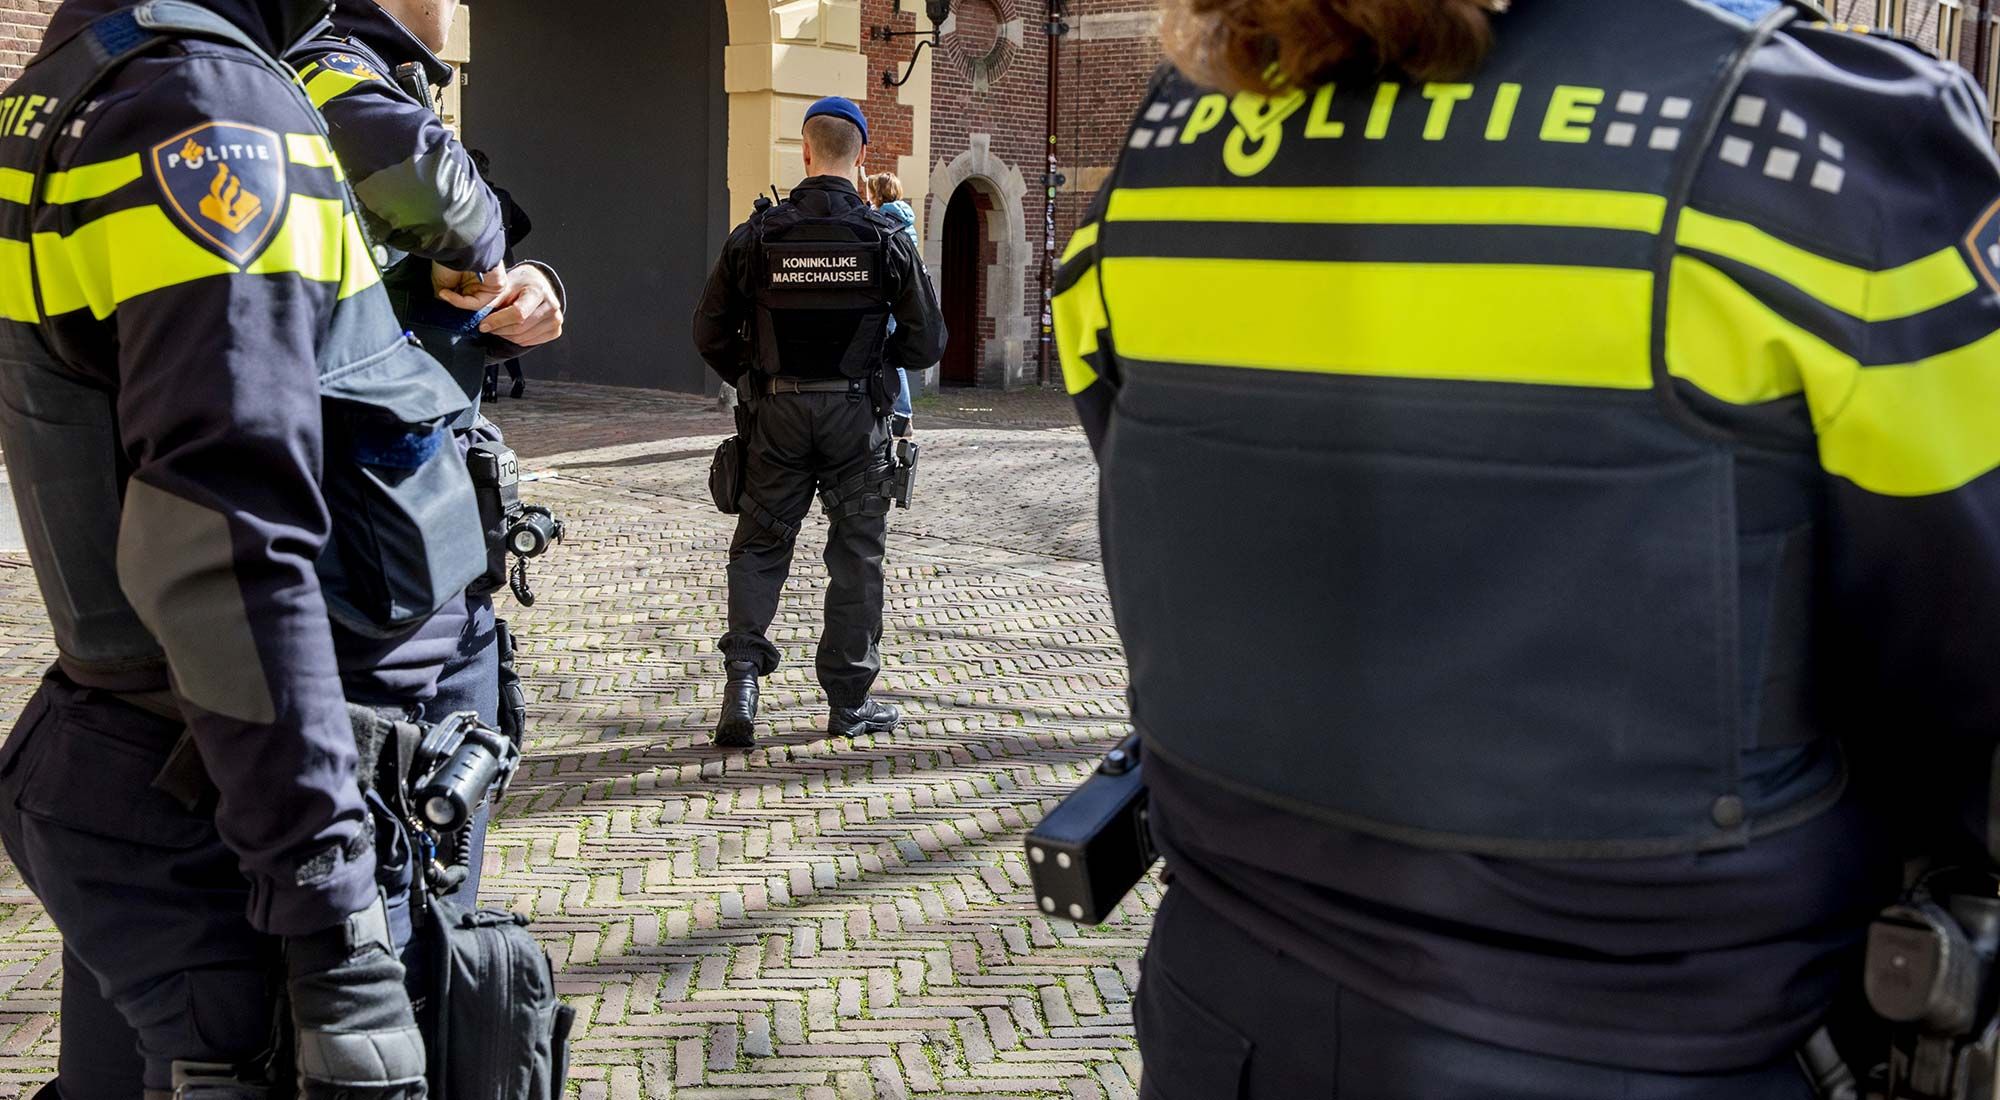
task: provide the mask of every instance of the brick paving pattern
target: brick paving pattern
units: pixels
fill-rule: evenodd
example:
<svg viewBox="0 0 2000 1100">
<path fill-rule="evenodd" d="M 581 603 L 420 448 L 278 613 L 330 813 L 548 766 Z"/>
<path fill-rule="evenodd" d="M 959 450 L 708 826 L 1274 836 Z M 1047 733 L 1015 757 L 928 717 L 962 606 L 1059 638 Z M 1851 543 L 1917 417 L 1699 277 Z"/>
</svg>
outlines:
<svg viewBox="0 0 2000 1100">
<path fill-rule="evenodd" d="M 572 538 L 538 569 L 539 605 L 506 612 L 521 631 L 536 726 L 529 763 L 505 800 L 488 846 L 484 901 L 532 915 L 578 1019 L 572 1094 L 587 1098 L 892 1098 L 941 1096 L 1123 1098 L 1135 1096 L 1140 1067 L 1130 1034 L 1130 997 L 1157 886 L 1145 884 L 1107 927 L 1086 930 L 1034 912 L 1019 838 L 1124 732 L 1124 670 L 1094 553 L 1094 471 L 1083 439 L 1046 395 L 938 399 L 929 410 L 920 507 L 892 518 L 882 693 L 913 716 L 896 735 L 831 744 L 810 661 L 824 579 L 822 521 L 810 521 L 773 637 L 789 660 L 764 692 L 769 733 L 748 755 L 707 747 L 719 705 L 722 568 L 731 523 L 705 505 L 707 458 L 728 423 L 709 402 L 628 391 L 545 385 L 496 411 L 534 470 L 558 472 L 530 492 L 568 519 Z M 53 1072 L 60 955 L 54 930 L 9 868 L 0 871 L 0 1097 L 23 1096 Z M 53 653 L 24 556 L 0 555 L 0 716 L 11 720 Z"/>
</svg>

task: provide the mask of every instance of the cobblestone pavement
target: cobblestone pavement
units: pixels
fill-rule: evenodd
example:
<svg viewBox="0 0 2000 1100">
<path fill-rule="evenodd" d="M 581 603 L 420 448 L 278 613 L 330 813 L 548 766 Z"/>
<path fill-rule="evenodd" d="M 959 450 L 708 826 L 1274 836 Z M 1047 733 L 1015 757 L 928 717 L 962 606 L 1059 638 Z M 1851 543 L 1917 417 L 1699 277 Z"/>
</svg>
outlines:
<svg viewBox="0 0 2000 1100">
<path fill-rule="evenodd" d="M 747 755 L 707 747 L 719 705 L 722 568 L 731 523 L 705 505 L 707 460 L 728 422 L 707 402 L 591 387 L 541 386 L 496 411 L 534 470 L 558 472 L 530 494 L 566 515 L 572 537 L 537 570 L 540 603 L 508 612 L 522 634 L 537 727 L 530 762 L 505 801 L 488 847 L 486 902 L 532 915 L 579 1017 L 572 1092 L 588 1098 L 1132 1097 L 1140 1070 L 1130 1035 L 1130 997 L 1155 887 L 1144 885 L 1109 926 L 1092 930 L 1040 917 L 1032 908 L 1019 838 L 1122 735 L 1124 673 L 1094 551 L 1094 473 L 1080 431 L 1063 427 L 1048 398 L 941 401 L 925 415 L 922 501 L 891 521 L 883 693 L 914 716 L 896 735 L 831 744 L 810 660 L 824 575 L 822 521 L 811 520 L 773 637 L 789 660 L 764 693 L 770 733 Z M 24 1095 L 53 1071 L 59 960 L 55 932 L 9 868 L 0 877 L 0 1096 Z M 52 654 L 25 557 L 0 554 L 0 715 L 11 720 Z"/>
</svg>

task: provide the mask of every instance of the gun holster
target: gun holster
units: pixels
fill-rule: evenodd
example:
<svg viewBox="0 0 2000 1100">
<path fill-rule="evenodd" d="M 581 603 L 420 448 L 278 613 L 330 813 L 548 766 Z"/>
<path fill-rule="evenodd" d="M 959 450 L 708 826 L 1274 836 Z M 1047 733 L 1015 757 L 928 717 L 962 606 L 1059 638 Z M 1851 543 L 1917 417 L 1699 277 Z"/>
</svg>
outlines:
<svg viewBox="0 0 2000 1100">
<path fill-rule="evenodd" d="M 711 464 L 709 483 L 712 500 L 719 512 L 725 515 L 739 515 L 742 510 L 741 501 L 746 485 L 748 457 L 747 451 L 754 415 L 739 391 L 739 400 L 734 411 L 737 433 L 719 445 Z"/>
<path fill-rule="evenodd" d="M 1995 1100 L 2000 1097 L 2000 982 L 1995 981 L 1996 959 L 2000 959 L 2000 878 L 1982 873 L 1943 871 L 1925 877 L 1905 901 L 1886 910 L 1869 928 L 1864 966 L 1864 988 L 1870 1008 L 1890 1028 L 1889 1054 L 1866 1091 L 1890 1100 Z"/>
</svg>

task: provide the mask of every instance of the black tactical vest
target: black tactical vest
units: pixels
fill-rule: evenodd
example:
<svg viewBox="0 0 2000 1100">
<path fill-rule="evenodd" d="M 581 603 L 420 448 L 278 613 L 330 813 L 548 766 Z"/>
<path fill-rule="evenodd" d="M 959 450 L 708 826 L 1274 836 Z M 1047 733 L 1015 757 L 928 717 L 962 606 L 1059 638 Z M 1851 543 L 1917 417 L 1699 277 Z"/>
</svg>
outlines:
<svg viewBox="0 0 2000 1100">
<path fill-rule="evenodd" d="M 753 274 L 756 307 L 753 338 L 758 369 L 771 376 L 865 378 L 881 373 L 891 311 L 890 242 L 897 228 L 894 222 L 863 205 L 834 216 L 811 216 L 788 200 L 753 218 L 757 241 Z"/>
<path fill-rule="evenodd" d="M 1702 414 L 1669 371 L 1663 345 L 1675 234 L 1696 173 L 1717 162 L 1717 136 L 1754 49 L 1790 11 L 1758 28 L 1684 0 L 1521 4 L 1499 21 L 1497 51 L 1475 75 L 1455 84 L 1363 77 L 1282 97 L 1227 95 L 1164 77 L 1141 110 L 1093 231 L 1118 406 L 1101 451 L 1107 575 L 1132 671 L 1135 717 L 1153 751 L 1208 782 L 1335 825 L 1429 848 L 1526 858 L 1632 857 L 1734 847 L 1822 812 L 1840 796 L 1843 765 L 1810 683 L 1817 466 L 1810 449 L 1760 448 Z"/>
<path fill-rule="evenodd" d="M 324 596 L 335 624 L 363 637 L 394 638 L 423 623 L 485 569 L 485 552 L 473 486 L 454 448 L 426 442 L 467 405 L 458 385 L 397 327 L 382 289 L 374 286 L 337 303 L 319 350 L 325 455 L 321 489 L 333 520 L 331 537 L 317 565 Z M 65 365 L 79 349 L 51 347 L 51 325 L 0 324 L 0 437 L 22 526 L 57 641 L 62 670 L 79 684 L 116 691 L 155 691 L 167 685 L 164 652 L 121 592 L 116 562 L 125 481 L 114 394 L 97 380 Z M 46 96 L 52 108 L 36 150 L 31 203 L 0 205 L 6 239 L 31 241 L 54 145 L 93 90 L 129 59 L 178 38 L 204 38 L 249 50 L 290 84 L 289 73 L 236 27 L 205 9 L 175 0 L 154 1 L 106 16 L 30 66 L 14 89 Z M 37 315 L 44 315 L 32 248 L 28 251 Z M 300 92 L 300 110 L 319 118 Z"/>
</svg>

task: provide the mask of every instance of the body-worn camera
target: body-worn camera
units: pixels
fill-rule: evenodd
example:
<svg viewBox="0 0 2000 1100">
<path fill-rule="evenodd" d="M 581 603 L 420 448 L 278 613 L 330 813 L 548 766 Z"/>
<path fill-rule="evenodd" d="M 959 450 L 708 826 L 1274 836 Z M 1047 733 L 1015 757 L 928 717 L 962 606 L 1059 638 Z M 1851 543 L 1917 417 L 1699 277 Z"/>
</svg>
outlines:
<svg viewBox="0 0 2000 1100">
<path fill-rule="evenodd" d="M 549 509 L 522 503 L 519 492 L 520 476 L 518 459 L 513 450 L 499 441 L 487 440 L 472 445 L 466 460 L 477 491 L 483 524 L 488 534 L 489 558 L 488 571 L 474 584 L 475 589 L 489 594 L 504 585 L 509 586 L 524 607 L 532 607 L 537 600 L 529 582 L 527 563 L 545 553 L 565 536 L 566 527 Z"/>
<path fill-rule="evenodd" d="M 1100 924 L 1159 859 L 1150 837 L 1147 792 L 1143 776 L 1140 738 L 1135 733 L 1107 756 L 1089 780 L 1047 815 L 1026 839 L 1029 869 L 1039 908 L 1045 913 L 1085 924 Z"/>
<path fill-rule="evenodd" d="M 1885 911 L 1870 927 L 1864 966 L 1864 989 L 1871 1008 L 1892 1030 L 1888 1056 L 1868 1084 L 1867 1094 L 1894 1100 L 1993 1100 L 2000 1095 L 2000 1014 L 1995 1013 L 2000 984 L 1995 981 L 1996 959 L 2000 959 L 2000 880 L 1989 874 L 1944 872 L 1927 877 L 1906 901 Z"/>
</svg>

